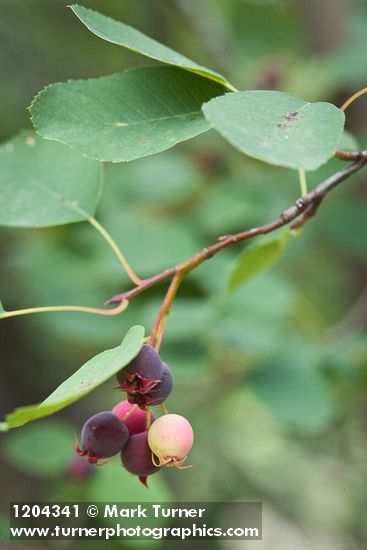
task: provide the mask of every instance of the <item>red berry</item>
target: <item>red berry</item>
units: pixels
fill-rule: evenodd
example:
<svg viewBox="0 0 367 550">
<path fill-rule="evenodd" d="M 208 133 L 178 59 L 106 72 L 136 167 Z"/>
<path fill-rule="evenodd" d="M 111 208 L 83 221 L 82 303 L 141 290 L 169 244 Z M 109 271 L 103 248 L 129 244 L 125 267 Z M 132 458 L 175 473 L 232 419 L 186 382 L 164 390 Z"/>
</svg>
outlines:
<svg viewBox="0 0 367 550">
<path fill-rule="evenodd" d="M 135 408 L 135 410 L 125 418 L 126 415 L 133 409 L 134 409 L 135 405 L 131 404 L 126 400 L 115 405 L 112 411 L 127 427 L 131 436 L 142 432 L 146 430 L 146 423 L 147 415 L 146 411 L 139 408 Z M 154 415 L 151 410 L 151 422 L 155 421 L 154 420 Z"/>
<path fill-rule="evenodd" d="M 168 414 L 162 416 L 156 420 L 151 426 L 148 433 L 148 441 L 151 451 L 158 457 L 157 466 L 162 466 L 164 465 L 181 467 L 192 447 L 194 438 L 192 428 L 189 422 L 182 416 L 175 414 Z"/>
<path fill-rule="evenodd" d="M 77 444 L 75 450 L 81 456 L 88 456 L 89 463 L 96 463 L 99 459 L 112 457 L 120 451 L 125 445 L 129 438 L 129 431 L 125 424 L 120 421 L 114 413 L 108 412 L 97 413 L 84 423 L 81 434 L 82 448 Z"/>
</svg>

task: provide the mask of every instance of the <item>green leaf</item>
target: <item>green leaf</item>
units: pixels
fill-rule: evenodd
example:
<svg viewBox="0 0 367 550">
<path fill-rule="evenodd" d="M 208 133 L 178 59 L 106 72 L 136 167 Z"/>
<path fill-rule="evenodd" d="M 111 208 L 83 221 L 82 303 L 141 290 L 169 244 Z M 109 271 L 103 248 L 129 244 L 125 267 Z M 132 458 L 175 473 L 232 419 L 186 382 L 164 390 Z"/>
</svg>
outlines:
<svg viewBox="0 0 367 550">
<path fill-rule="evenodd" d="M 102 168 L 100 163 L 84 157 L 77 152 L 60 144 L 44 140 L 32 131 L 26 131 L 17 135 L 0 146 L 0 225 L 22 227 L 43 227 L 78 222 L 93 216 L 102 191 Z"/>
<path fill-rule="evenodd" d="M 230 291 L 234 291 L 254 276 L 268 268 L 277 262 L 281 256 L 289 239 L 291 233 L 288 229 L 279 234 L 270 238 L 258 241 L 252 245 L 248 246 L 240 255 L 237 260 L 236 264 L 229 278 L 228 287 Z"/>
<path fill-rule="evenodd" d="M 179 53 L 149 37 L 137 30 L 119 21 L 115 20 L 96 11 L 89 9 L 77 4 L 70 6 L 74 13 L 89 30 L 99 37 L 109 42 L 113 43 L 150 58 L 195 73 L 224 85 L 229 89 L 234 90 L 234 87 L 220 74 L 198 64 Z"/>
<path fill-rule="evenodd" d="M 208 130 L 210 126 L 201 113 L 201 105 L 211 98 L 223 93 L 224 89 L 221 85 L 198 76 L 173 67 L 144 67 L 96 79 L 74 81 L 53 84 L 45 88 L 35 99 L 31 106 L 32 120 L 35 127 L 43 137 L 63 142 L 79 150 L 88 156 L 99 160 L 117 162 L 128 161 L 160 152 Z"/>
<path fill-rule="evenodd" d="M 68 463 L 73 459 L 73 455 L 70 446 L 73 441 L 73 435 L 74 431 L 73 427 L 60 419 L 48 419 L 43 422 L 27 426 L 22 430 L 18 430 L 10 434 L 5 440 L 3 448 L 4 455 L 10 466 L 18 468 L 23 473 L 42 478 L 49 478 L 60 475 L 66 472 Z"/>
<path fill-rule="evenodd" d="M 21 426 L 31 421 L 54 413 L 85 396 L 112 376 L 131 361 L 139 352 L 143 344 L 144 332 L 144 328 L 140 326 L 134 326 L 128 332 L 122 342 L 118 347 L 105 351 L 92 358 L 70 377 L 65 381 L 44 401 L 40 404 L 19 408 L 6 416 L 5 422 L 0 424 L 0 431 L 5 431 L 12 428 Z"/>
<path fill-rule="evenodd" d="M 339 144 L 343 130 L 345 117 L 341 110 L 329 103 L 310 103 L 287 93 L 272 91 L 243 91 L 245 92 L 232 93 L 213 99 L 203 106 L 203 111 L 206 118 L 222 136 L 238 150 L 248 155 L 268 163 L 298 169 L 315 170 L 325 163 L 333 154 Z"/>
</svg>

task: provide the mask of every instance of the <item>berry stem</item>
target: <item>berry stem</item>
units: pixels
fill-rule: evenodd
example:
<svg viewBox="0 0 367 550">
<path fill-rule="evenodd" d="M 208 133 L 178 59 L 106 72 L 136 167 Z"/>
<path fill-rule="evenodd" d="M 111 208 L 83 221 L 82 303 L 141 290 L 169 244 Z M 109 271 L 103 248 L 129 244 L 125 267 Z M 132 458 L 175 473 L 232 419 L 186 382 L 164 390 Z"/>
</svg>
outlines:
<svg viewBox="0 0 367 550">
<path fill-rule="evenodd" d="M 149 406 L 147 406 L 146 409 L 146 430 L 148 431 L 151 425 L 151 410 Z"/>
<path fill-rule="evenodd" d="M 161 342 L 163 338 L 166 319 L 170 311 L 172 304 L 182 280 L 184 275 L 180 272 L 175 274 L 172 280 L 158 313 L 154 323 L 150 338 L 148 343 L 153 347 L 155 342 L 155 349 L 158 353 L 160 346 Z"/>
<path fill-rule="evenodd" d="M 128 419 L 137 409 L 138 407 L 138 405 L 134 405 L 123 417 L 122 420 L 124 421 Z"/>
<path fill-rule="evenodd" d="M 160 405 L 163 415 L 165 415 L 169 414 L 168 410 L 165 404 L 163 403 L 160 404 Z"/>
</svg>

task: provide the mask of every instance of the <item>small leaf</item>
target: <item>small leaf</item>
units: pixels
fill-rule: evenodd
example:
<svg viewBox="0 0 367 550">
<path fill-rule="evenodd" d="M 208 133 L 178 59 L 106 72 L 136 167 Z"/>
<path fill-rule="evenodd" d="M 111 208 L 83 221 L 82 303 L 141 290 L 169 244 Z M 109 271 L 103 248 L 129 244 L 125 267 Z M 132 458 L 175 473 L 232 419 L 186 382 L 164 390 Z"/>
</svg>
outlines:
<svg viewBox="0 0 367 550">
<path fill-rule="evenodd" d="M 203 106 L 203 111 L 206 118 L 225 139 L 241 152 L 268 163 L 298 169 L 315 170 L 325 163 L 333 154 L 339 144 L 343 130 L 345 117 L 342 111 L 330 103 L 310 103 L 287 93 L 272 91 L 243 91 L 245 92 L 232 93 L 213 99 Z"/>
<path fill-rule="evenodd" d="M 34 132 L 27 131 L 19 134 L 0 146 L 0 225 L 22 227 L 45 227 L 82 221 L 93 215 L 99 200 L 102 188 L 102 168 L 100 163 L 84 157 L 79 153 L 63 145 L 44 140 Z"/>
<path fill-rule="evenodd" d="M 19 408 L 6 416 L 5 422 L 0 424 L 0 431 L 6 431 L 12 428 L 21 426 L 35 419 L 50 415 L 85 396 L 112 376 L 131 361 L 138 353 L 143 345 L 144 329 L 140 326 L 134 326 L 128 332 L 120 345 L 117 347 L 103 352 L 94 357 L 86 363 L 76 372 L 59 386 L 47 399 L 40 404 Z"/>
<path fill-rule="evenodd" d="M 222 84 L 228 88 L 234 90 L 233 86 L 220 74 L 198 64 L 179 53 L 151 38 L 139 31 L 119 21 L 113 19 L 98 12 L 77 4 L 70 6 L 70 7 L 83 24 L 92 32 L 99 37 L 109 42 L 113 43 L 150 58 L 171 65 L 190 71 Z"/>
<path fill-rule="evenodd" d="M 281 256 L 287 243 L 288 239 L 291 234 L 289 230 L 288 230 L 268 239 L 259 241 L 254 244 L 249 246 L 241 253 L 233 270 L 230 276 L 228 287 L 230 291 L 234 291 L 254 276 L 268 268 L 277 262 Z"/>
<path fill-rule="evenodd" d="M 224 88 L 219 84 L 173 67 L 144 67 L 96 79 L 82 80 L 53 84 L 45 88 L 35 99 L 31 106 L 32 120 L 35 127 L 43 137 L 67 144 L 96 160 L 117 162 L 128 161 L 160 152 L 210 129 L 210 126 L 201 113 L 201 104 L 224 92 Z"/>
</svg>

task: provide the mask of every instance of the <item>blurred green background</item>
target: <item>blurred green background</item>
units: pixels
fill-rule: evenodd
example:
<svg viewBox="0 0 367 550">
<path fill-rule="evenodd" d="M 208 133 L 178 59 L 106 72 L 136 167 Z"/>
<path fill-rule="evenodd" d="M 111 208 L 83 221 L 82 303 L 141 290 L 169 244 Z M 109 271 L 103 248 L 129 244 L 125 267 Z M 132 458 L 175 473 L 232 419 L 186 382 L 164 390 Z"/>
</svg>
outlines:
<svg viewBox="0 0 367 550">
<path fill-rule="evenodd" d="M 189 460 L 197 466 L 188 472 L 169 469 L 152 478 L 149 493 L 120 468 L 117 458 L 107 467 L 86 471 L 77 480 L 71 444 L 84 421 L 97 411 L 109 409 L 121 399 L 112 380 L 87 397 L 53 416 L 1 436 L 0 471 L 1 480 L 0 533 L 6 534 L 8 503 L 15 500 L 229 500 L 259 500 L 264 502 L 264 542 L 251 543 L 210 542 L 210 547 L 276 550 L 361 550 L 366 547 L 367 465 L 367 259 L 366 172 L 334 191 L 275 267 L 254 278 L 234 294 L 227 293 L 228 276 L 243 245 L 225 251 L 193 272 L 184 282 L 171 313 L 161 355 L 174 371 L 175 389 L 167 403 L 169 410 L 189 417 L 197 437 Z M 130 24 L 207 66 L 223 72 L 238 88 L 287 90 L 307 100 L 328 100 L 338 105 L 367 82 L 367 2 L 363 0 L 168 0 L 162 1 L 86 0 L 82 3 Z M 239 154 L 212 131 L 167 152 L 127 164 L 105 165 L 105 191 L 97 214 L 141 277 L 147 277 L 186 258 L 222 234 L 238 231 L 273 219 L 299 196 L 297 173 L 267 166 Z M 67 0 L 0 0 L 0 138 L 4 140 L 30 125 L 27 109 L 35 93 L 50 82 L 104 75 L 149 62 L 90 34 L 67 8 Z M 120 318 L 100 318 L 77 313 L 44 315 L 1 321 L 1 417 L 17 406 L 39 402 L 94 354 L 118 344 L 130 325 L 143 324 L 149 332 L 166 287 L 162 285 L 137 298 Z M 48 230 L 1 230 L 1 298 L 6 309 L 72 303 L 97 306 L 129 285 L 111 251 L 89 225 L 77 224 Z M 362 99 L 347 111 L 347 126 L 362 147 L 367 145 L 367 101 Z M 335 159 L 308 178 L 312 186 L 342 165 Z M 63 548 L 103 548 L 107 543 L 66 541 Z M 205 544 L 189 542 L 191 548 L 203 548 Z M 109 548 L 125 546 L 111 541 Z M 31 548 L 49 547 L 39 543 Z"/>
</svg>

